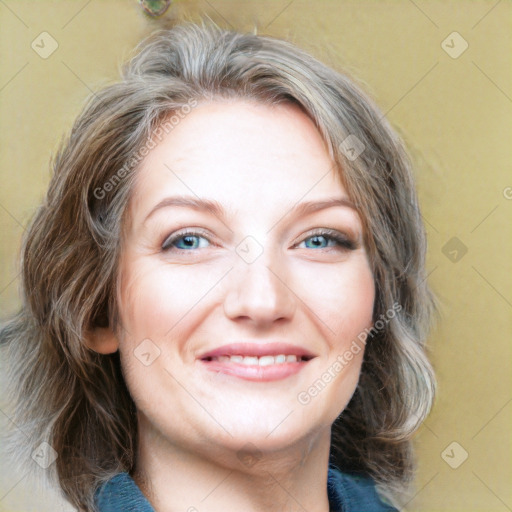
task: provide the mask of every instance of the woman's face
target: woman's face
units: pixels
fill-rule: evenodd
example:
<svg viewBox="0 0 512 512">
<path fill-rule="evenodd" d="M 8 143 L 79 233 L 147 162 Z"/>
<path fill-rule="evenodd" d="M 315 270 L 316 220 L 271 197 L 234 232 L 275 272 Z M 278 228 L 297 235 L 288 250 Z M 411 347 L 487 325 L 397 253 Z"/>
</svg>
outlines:
<svg viewBox="0 0 512 512">
<path fill-rule="evenodd" d="M 363 243 L 362 223 L 334 172 L 333 163 L 313 122 L 294 105 L 272 107 L 238 100 L 200 104 L 164 137 L 142 162 L 129 207 L 129 217 L 122 246 L 119 288 L 119 307 L 123 329 L 119 345 L 125 379 L 144 424 L 162 440 L 200 452 L 214 448 L 238 450 L 249 442 L 262 451 L 288 447 L 330 426 L 350 400 L 357 384 L 364 352 L 353 343 L 364 330 L 371 327 L 375 285 Z"/>
</svg>

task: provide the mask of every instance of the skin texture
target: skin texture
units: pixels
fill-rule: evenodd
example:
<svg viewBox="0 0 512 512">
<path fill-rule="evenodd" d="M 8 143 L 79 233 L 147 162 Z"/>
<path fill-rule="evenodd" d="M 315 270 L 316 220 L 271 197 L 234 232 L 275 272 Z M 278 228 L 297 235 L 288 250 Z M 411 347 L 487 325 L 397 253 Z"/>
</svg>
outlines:
<svg viewBox="0 0 512 512">
<path fill-rule="evenodd" d="M 141 164 L 129 208 L 122 248 L 118 297 L 122 328 L 118 335 L 99 329 L 90 342 L 96 351 L 109 352 L 120 349 L 123 373 L 139 414 L 139 443 L 134 478 L 157 511 L 185 510 L 205 512 L 230 510 L 259 511 L 307 510 L 311 512 L 329 511 L 326 487 L 331 425 L 348 403 L 357 385 L 363 356 L 362 349 L 305 405 L 296 398 L 325 373 L 365 328 L 371 328 L 375 293 L 373 277 L 363 243 L 362 223 L 356 210 L 348 206 L 336 206 L 305 215 L 292 212 L 297 203 L 349 197 L 333 171 L 333 164 L 315 124 L 296 106 L 287 104 L 272 107 L 247 101 L 229 100 L 200 104 L 160 141 Z M 281 341 L 304 347 L 316 356 L 298 373 L 281 380 L 259 383 L 207 370 L 197 356 L 222 345 L 240 340 L 260 342 Z M 225 210 L 225 218 L 181 206 L 161 207 L 146 217 L 163 198 L 179 194 L 216 200 Z M 329 239 L 310 234 L 315 228 L 329 228 L 352 240 L 356 248 L 348 249 Z M 191 249 L 180 239 L 163 251 L 162 244 L 183 227 L 206 232 L 190 239 Z M 262 253 L 249 264 L 237 249 L 248 248 L 251 256 Z"/>
</svg>

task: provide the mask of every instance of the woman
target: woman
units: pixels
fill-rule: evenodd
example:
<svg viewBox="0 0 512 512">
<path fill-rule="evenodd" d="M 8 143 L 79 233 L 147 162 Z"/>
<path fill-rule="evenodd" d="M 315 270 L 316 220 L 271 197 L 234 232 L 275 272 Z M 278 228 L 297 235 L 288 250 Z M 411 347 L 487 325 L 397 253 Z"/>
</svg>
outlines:
<svg viewBox="0 0 512 512">
<path fill-rule="evenodd" d="M 153 510 L 344 511 L 397 510 L 414 470 L 411 437 L 431 409 L 435 387 L 433 371 L 424 350 L 434 302 L 424 279 L 425 239 L 409 162 L 401 144 L 377 108 L 351 81 L 289 43 L 272 38 L 225 31 L 213 26 L 184 24 L 146 39 L 125 69 L 123 80 L 94 94 L 54 161 L 54 174 L 46 198 L 26 235 L 23 250 L 23 303 L 20 313 L 2 328 L 1 338 L 8 350 L 11 389 L 16 405 L 11 450 L 19 456 L 22 448 L 28 457 L 37 450 L 69 501 L 80 510 Z"/>
</svg>

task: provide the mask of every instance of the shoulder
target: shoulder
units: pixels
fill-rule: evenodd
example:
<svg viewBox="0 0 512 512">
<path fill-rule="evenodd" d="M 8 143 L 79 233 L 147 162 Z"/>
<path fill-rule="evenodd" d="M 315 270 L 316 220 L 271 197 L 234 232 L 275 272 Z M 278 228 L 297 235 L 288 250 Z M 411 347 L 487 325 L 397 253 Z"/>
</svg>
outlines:
<svg viewBox="0 0 512 512">
<path fill-rule="evenodd" d="M 342 472 L 334 466 L 330 465 L 328 475 L 328 488 L 330 499 L 334 508 L 335 512 L 360 512 L 362 509 L 366 512 L 398 512 L 396 508 L 389 504 L 384 502 L 377 493 L 374 481 L 370 477 Z"/>
<path fill-rule="evenodd" d="M 154 510 L 135 482 L 127 472 L 123 472 L 116 475 L 104 483 L 96 490 L 94 500 L 98 512 L 154 512 Z"/>
</svg>

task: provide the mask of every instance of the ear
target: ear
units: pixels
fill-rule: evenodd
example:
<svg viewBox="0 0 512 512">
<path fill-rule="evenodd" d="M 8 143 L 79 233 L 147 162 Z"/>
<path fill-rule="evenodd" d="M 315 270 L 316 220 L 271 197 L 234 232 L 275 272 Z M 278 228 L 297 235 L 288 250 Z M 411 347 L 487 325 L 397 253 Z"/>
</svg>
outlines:
<svg viewBox="0 0 512 512">
<path fill-rule="evenodd" d="M 87 333 L 85 341 L 88 348 L 100 354 L 108 354 L 116 352 L 119 347 L 119 342 L 111 327 L 97 327 Z"/>
</svg>

